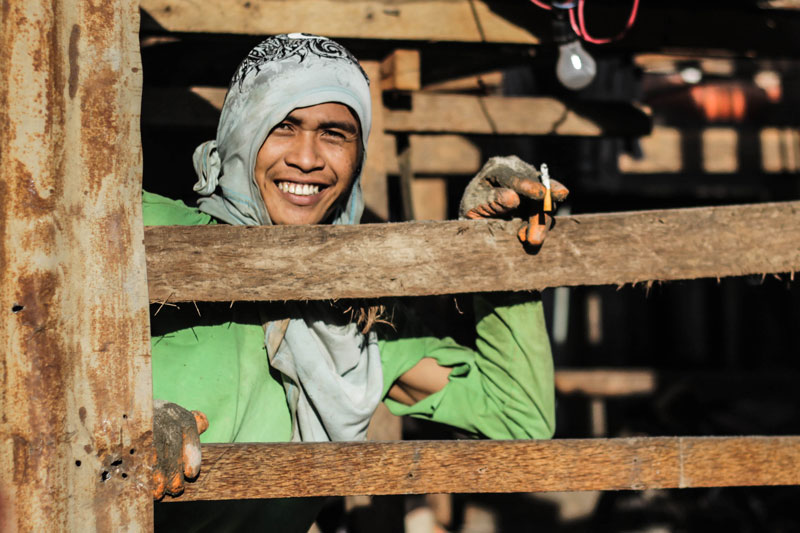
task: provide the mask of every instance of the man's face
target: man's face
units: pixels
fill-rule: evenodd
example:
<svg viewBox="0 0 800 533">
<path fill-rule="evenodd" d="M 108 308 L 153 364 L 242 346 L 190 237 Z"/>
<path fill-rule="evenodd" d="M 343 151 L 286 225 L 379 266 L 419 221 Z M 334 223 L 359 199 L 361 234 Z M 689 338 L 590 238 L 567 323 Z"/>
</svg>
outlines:
<svg viewBox="0 0 800 533">
<path fill-rule="evenodd" d="M 341 197 L 349 191 L 354 179 L 361 155 L 361 139 L 359 122 L 349 108 L 339 103 L 326 103 L 308 107 L 295 109 L 271 131 L 257 154 L 254 175 L 273 224 L 316 224 L 327 220 Z"/>
</svg>

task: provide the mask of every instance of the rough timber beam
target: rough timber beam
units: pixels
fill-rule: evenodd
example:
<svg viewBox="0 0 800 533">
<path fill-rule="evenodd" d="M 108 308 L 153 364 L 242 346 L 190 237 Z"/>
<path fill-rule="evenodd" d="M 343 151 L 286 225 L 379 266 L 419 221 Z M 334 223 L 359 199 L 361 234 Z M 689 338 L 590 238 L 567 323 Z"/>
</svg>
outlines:
<svg viewBox="0 0 800 533">
<path fill-rule="evenodd" d="M 550 97 L 510 97 L 414 93 L 398 95 L 384 111 L 384 126 L 387 131 L 405 133 L 450 133 L 500 135 L 618 136 L 640 136 L 651 132 L 651 120 L 648 112 L 634 105 L 616 102 L 566 102 Z M 151 126 L 215 127 L 223 103 L 226 90 L 221 88 L 194 87 L 187 89 L 148 89 L 144 96 L 144 123 Z"/>
<path fill-rule="evenodd" d="M 386 110 L 384 118 L 385 130 L 394 132 L 451 133 L 501 135 L 622 136 L 639 136 L 648 134 L 652 127 L 649 114 L 634 105 L 616 102 L 566 102 L 550 97 L 511 97 L 444 94 L 429 94 L 419 92 L 410 94 L 410 101 L 402 102 L 403 96 L 398 98 L 397 106 Z"/>
<path fill-rule="evenodd" d="M 152 408 L 148 307 L 141 211 L 141 150 L 139 120 L 142 78 L 138 42 L 138 1 L 87 2 L 64 0 L 3 1 L 0 17 L 0 253 L 0 413 L 0 532 L 135 532 L 152 530 L 151 458 Z"/>
<path fill-rule="evenodd" d="M 152 22 L 144 28 L 150 31 L 161 29 L 174 32 L 224 33 L 235 34 L 268 35 L 301 31 L 337 38 L 351 38 L 393 40 L 424 40 L 474 42 L 496 42 L 538 44 L 540 38 L 512 20 L 520 20 L 526 15 L 538 14 L 524 4 L 514 9 L 517 18 L 506 18 L 493 11 L 486 0 L 411 1 L 381 0 L 275 0 L 220 0 L 212 2 L 199 2 L 195 0 L 143 0 L 141 6 Z"/>
<path fill-rule="evenodd" d="M 408 296 L 506 290 L 531 290 L 557 286 L 618 284 L 800 271 L 800 202 L 794 202 L 557 217 L 556 225 L 538 255 L 525 252 L 515 236 L 521 221 L 454 221 L 342 226 L 235 227 L 157 227 L 145 228 L 150 301 L 292 300 Z M 345 276 L 341 265 L 349 265 Z"/>
<path fill-rule="evenodd" d="M 376 443 L 352 443 L 205 445 L 203 449 L 203 466 L 197 482 L 188 484 L 184 495 L 174 501 L 250 498 L 271 498 L 333 495 L 575 491 L 592 490 L 621 490 L 770 485 L 792 485 L 800 483 L 800 437 L 658 437 L 636 438 L 535 441 L 419 441 Z M 249 483 L 241 482 L 244 475 Z"/>
<path fill-rule="evenodd" d="M 478 43 L 498 43 L 534 45 L 549 41 L 551 33 L 549 14 L 528 2 L 503 0 L 216 0 L 212 3 L 195 0 L 142 0 L 145 32 L 239 34 L 259 36 L 300 31 L 324 35 L 335 38 Z M 635 25 L 625 38 L 608 46 L 612 49 L 637 51 L 692 50 L 720 53 L 758 54 L 789 56 L 794 48 L 799 18 L 795 0 L 769 0 L 761 4 L 768 9 L 743 6 L 739 3 L 710 8 L 697 7 L 661 6 L 651 2 L 642 4 Z M 587 7 L 587 19 L 602 27 L 595 31 L 602 36 L 615 34 L 629 14 L 630 2 Z"/>
</svg>

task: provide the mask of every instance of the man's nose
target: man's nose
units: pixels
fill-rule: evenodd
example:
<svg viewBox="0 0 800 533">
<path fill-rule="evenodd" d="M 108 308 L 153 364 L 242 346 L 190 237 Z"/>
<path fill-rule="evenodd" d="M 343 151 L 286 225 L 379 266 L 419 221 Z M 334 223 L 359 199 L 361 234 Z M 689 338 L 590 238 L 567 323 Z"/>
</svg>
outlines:
<svg viewBox="0 0 800 533">
<path fill-rule="evenodd" d="M 301 132 L 299 135 L 295 136 L 294 141 L 286 154 L 285 159 L 287 165 L 295 167 L 304 172 L 310 172 L 321 169 L 324 165 L 324 160 L 321 156 L 319 149 L 318 142 L 313 132 Z"/>
</svg>

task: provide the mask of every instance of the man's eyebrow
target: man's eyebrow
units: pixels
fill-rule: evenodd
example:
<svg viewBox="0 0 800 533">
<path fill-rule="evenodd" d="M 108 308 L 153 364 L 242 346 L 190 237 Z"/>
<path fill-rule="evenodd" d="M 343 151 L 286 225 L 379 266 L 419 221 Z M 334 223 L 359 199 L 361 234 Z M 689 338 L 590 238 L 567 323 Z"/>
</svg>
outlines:
<svg viewBox="0 0 800 533">
<path fill-rule="evenodd" d="M 354 135 L 358 133 L 358 129 L 356 125 L 351 122 L 337 121 L 326 121 L 319 124 L 319 129 L 339 129 L 346 132 Z"/>
<path fill-rule="evenodd" d="M 318 124 L 318 129 L 339 129 L 347 133 L 354 135 L 359 134 L 359 127 L 354 122 L 333 120 L 327 120 L 329 121 L 324 121 Z M 288 122 L 296 126 L 302 126 L 303 120 L 297 117 L 289 115 L 282 122 Z"/>
</svg>

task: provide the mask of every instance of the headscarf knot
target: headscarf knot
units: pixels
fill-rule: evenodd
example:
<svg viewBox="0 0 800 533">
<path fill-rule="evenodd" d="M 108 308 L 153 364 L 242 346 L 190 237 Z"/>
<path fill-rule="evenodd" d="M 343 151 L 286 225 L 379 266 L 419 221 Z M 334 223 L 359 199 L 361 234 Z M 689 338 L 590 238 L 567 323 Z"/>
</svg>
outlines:
<svg viewBox="0 0 800 533">
<path fill-rule="evenodd" d="M 198 179 L 193 188 L 194 191 L 203 196 L 209 196 L 213 194 L 217 187 L 222 166 L 222 162 L 217 149 L 217 144 L 216 140 L 210 140 L 199 145 L 195 150 L 193 156 L 193 163 Z"/>
</svg>

